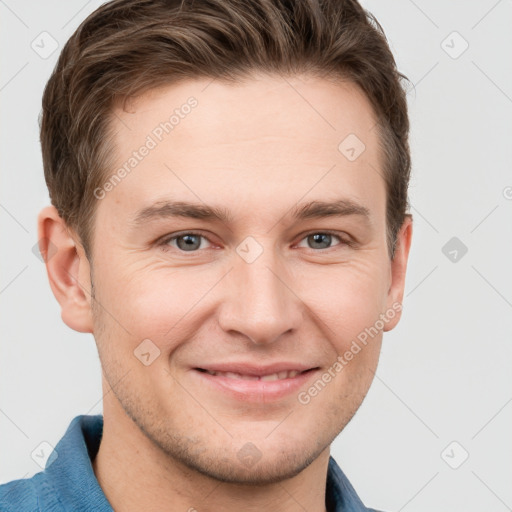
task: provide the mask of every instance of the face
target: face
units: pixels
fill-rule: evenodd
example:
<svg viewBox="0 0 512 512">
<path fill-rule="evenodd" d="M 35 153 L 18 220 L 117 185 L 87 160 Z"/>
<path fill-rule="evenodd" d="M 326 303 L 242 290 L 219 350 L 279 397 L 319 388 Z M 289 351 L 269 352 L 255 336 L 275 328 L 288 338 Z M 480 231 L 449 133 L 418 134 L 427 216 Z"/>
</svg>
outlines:
<svg viewBox="0 0 512 512">
<path fill-rule="evenodd" d="M 393 328 L 399 317 L 406 253 L 400 253 L 390 261 L 386 239 L 386 195 L 374 116 L 368 100 L 352 83 L 332 83 L 318 78 L 257 76 L 236 85 L 207 80 L 190 81 L 146 93 L 115 112 L 116 177 L 99 190 L 92 249 L 93 327 L 105 378 L 113 389 L 103 405 L 122 422 L 128 416 L 165 456 L 206 475 L 229 482 L 270 482 L 296 475 L 325 450 L 350 420 L 365 397 L 377 365 L 383 331 Z"/>
</svg>

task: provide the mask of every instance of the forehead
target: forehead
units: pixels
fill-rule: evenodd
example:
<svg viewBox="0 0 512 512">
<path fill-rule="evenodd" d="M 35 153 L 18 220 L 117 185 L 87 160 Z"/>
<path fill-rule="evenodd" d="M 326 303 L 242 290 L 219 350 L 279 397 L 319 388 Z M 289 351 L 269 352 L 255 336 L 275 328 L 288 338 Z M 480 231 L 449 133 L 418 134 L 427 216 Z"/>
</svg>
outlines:
<svg viewBox="0 0 512 512">
<path fill-rule="evenodd" d="M 116 168 L 112 169 L 111 176 L 124 167 L 123 177 L 102 203 L 109 205 L 114 198 L 116 204 L 135 209 L 171 194 L 186 200 L 207 200 L 213 195 L 217 203 L 227 203 L 241 208 L 250 201 L 264 205 L 288 203 L 292 206 L 307 195 L 309 200 L 345 197 L 366 202 L 383 203 L 382 163 L 374 112 L 364 93 L 355 85 L 347 81 L 334 83 L 323 79 L 302 75 L 288 77 L 260 75 L 235 84 L 209 79 L 189 80 L 149 91 L 114 110 L 114 139 Z"/>
<path fill-rule="evenodd" d="M 217 79 L 194 79 L 152 89 L 136 97 L 129 98 L 123 108 L 116 106 L 114 123 L 126 142 L 138 143 L 130 135 L 137 137 L 139 132 L 150 133 L 156 128 L 155 121 L 164 123 L 170 120 L 174 112 L 176 118 L 171 121 L 174 139 L 179 140 L 181 136 L 189 138 L 192 131 L 196 134 L 196 141 L 238 142 L 246 136 L 252 138 L 276 135 L 280 138 L 284 135 L 293 136 L 298 140 L 308 138 L 315 142 L 321 140 L 330 145 L 349 133 L 359 134 L 362 139 L 370 139 L 376 122 L 373 110 L 366 96 L 356 84 L 340 78 L 335 81 L 304 75 L 283 76 L 261 74 L 243 78 L 237 82 L 228 82 Z M 197 106 L 190 109 L 186 106 L 192 98 Z"/>
</svg>

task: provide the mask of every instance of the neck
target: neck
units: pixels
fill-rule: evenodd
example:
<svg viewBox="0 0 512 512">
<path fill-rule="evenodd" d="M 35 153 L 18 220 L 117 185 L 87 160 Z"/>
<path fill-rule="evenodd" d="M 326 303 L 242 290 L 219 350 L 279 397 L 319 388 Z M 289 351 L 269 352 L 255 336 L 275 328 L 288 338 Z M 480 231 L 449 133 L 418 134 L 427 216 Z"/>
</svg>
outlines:
<svg viewBox="0 0 512 512">
<path fill-rule="evenodd" d="M 126 414 L 117 401 L 105 400 L 103 434 L 98 452 L 92 463 L 93 469 L 100 486 L 115 512 L 133 512 L 141 510 L 153 511 L 169 509 L 170 503 L 173 510 L 211 512 L 222 510 L 227 512 L 243 510 L 249 512 L 281 511 L 286 512 L 307 511 L 314 512 L 325 512 L 325 494 L 329 452 L 329 447 L 298 475 L 282 481 L 258 486 L 223 482 L 202 474 L 185 466 L 164 452 L 150 440 Z"/>
</svg>

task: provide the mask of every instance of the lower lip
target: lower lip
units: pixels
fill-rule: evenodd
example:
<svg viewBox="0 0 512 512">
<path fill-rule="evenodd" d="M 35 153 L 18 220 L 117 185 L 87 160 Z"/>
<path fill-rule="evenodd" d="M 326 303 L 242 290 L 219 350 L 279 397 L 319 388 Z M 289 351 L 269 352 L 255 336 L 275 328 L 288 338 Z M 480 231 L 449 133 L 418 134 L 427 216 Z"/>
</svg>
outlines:
<svg viewBox="0 0 512 512">
<path fill-rule="evenodd" d="M 235 379 L 222 376 L 217 376 L 194 369 L 193 373 L 197 375 L 204 382 L 218 390 L 222 391 L 236 399 L 248 402 L 267 402 L 277 400 L 285 397 L 293 393 L 297 393 L 300 388 L 318 372 L 316 368 L 299 374 L 294 377 L 285 379 L 270 381 L 253 380 Z"/>
</svg>

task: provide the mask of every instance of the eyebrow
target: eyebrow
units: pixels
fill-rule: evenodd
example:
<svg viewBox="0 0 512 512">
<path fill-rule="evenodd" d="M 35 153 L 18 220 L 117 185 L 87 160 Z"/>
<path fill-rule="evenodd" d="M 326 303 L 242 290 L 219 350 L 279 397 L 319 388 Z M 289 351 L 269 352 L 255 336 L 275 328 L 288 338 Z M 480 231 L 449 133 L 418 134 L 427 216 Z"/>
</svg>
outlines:
<svg viewBox="0 0 512 512">
<path fill-rule="evenodd" d="M 371 216 L 368 208 L 353 201 L 348 199 L 342 199 L 333 202 L 317 201 L 313 201 L 302 205 L 298 205 L 293 209 L 291 214 L 292 218 L 302 220 L 335 216 L 349 216 L 354 215 L 362 217 L 364 220 L 369 221 Z"/>
<path fill-rule="evenodd" d="M 218 221 L 227 224 L 231 223 L 233 218 L 229 211 L 224 208 L 198 203 L 178 201 L 159 201 L 138 211 L 134 217 L 132 223 L 138 226 L 154 220 L 178 217 Z M 341 199 L 333 202 L 321 201 L 313 201 L 297 205 L 291 209 L 290 218 L 297 220 L 305 220 L 331 217 L 360 216 L 365 222 L 370 222 L 370 211 L 366 207 L 348 199 Z"/>
<path fill-rule="evenodd" d="M 159 201 L 154 204 L 138 211 L 133 220 L 133 224 L 140 225 L 153 220 L 161 218 L 166 219 L 164 218 L 180 217 L 198 219 L 215 220 L 227 223 L 231 222 L 231 216 L 227 210 L 223 208 L 205 205 L 206 204 L 178 201 Z"/>
</svg>

